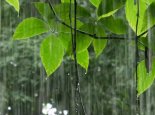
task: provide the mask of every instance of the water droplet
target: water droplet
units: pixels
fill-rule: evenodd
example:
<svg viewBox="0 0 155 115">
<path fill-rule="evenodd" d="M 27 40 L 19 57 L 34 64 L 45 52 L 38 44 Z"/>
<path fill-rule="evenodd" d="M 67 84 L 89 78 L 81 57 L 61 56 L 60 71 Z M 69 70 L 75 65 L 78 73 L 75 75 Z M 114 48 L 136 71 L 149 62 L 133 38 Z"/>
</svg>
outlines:
<svg viewBox="0 0 155 115">
<path fill-rule="evenodd" d="M 13 66 L 16 67 L 17 67 L 17 64 L 14 63 Z"/>
<path fill-rule="evenodd" d="M 101 70 L 100 66 L 99 68 L 98 66 L 97 71 L 100 72 Z"/>
<path fill-rule="evenodd" d="M 57 109 L 55 108 L 53 108 L 48 111 L 48 115 L 56 115 L 56 113 Z"/>
<path fill-rule="evenodd" d="M 11 109 L 11 107 L 9 105 L 8 108 L 9 112 Z"/>
<path fill-rule="evenodd" d="M 66 115 L 68 114 L 68 110 L 63 110 L 63 114 Z"/>
<path fill-rule="evenodd" d="M 13 61 L 10 61 L 10 64 L 13 65 Z"/>
<path fill-rule="evenodd" d="M 48 105 L 46 105 L 48 109 L 52 108 L 52 104 L 48 103 L 46 104 Z"/>
<path fill-rule="evenodd" d="M 38 94 L 36 93 L 33 95 L 36 97 L 38 97 Z"/>
<path fill-rule="evenodd" d="M 59 114 L 62 114 L 62 111 L 59 111 Z"/>
<path fill-rule="evenodd" d="M 46 115 L 47 115 L 48 112 L 46 108 L 43 108 L 42 111 L 43 114 Z"/>
</svg>

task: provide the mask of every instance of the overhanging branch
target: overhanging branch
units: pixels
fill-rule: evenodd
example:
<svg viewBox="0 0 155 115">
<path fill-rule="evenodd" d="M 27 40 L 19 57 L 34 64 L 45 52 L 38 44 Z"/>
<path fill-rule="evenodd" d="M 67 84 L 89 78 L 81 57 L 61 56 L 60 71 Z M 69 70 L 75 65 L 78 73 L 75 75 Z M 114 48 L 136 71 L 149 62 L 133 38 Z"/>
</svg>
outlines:
<svg viewBox="0 0 155 115">
<path fill-rule="evenodd" d="M 77 31 L 77 32 L 91 37 L 95 39 L 100 39 L 115 40 L 128 40 L 128 38 L 115 36 L 97 36 L 96 34 L 92 34 L 78 29 L 75 30 Z M 50 0 L 48 0 L 49 5 L 51 9 L 51 10 L 53 13 L 57 21 L 63 25 L 69 28 L 74 30 L 76 28 L 74 28 L 71 26 L 67 24 L 57 16 L 57 15 L 52 4 L 51 4 Z M 148 32 L 148 30 L 146 31 L 140 35 L 136 37 L 139 38 Z M 148 47 L 144 44 L 143 44 L 139 39 L 138 42 L 145 47 Z M 134 38 L 130 38 L 133 40 L 134 40 Z"/>
</svg>

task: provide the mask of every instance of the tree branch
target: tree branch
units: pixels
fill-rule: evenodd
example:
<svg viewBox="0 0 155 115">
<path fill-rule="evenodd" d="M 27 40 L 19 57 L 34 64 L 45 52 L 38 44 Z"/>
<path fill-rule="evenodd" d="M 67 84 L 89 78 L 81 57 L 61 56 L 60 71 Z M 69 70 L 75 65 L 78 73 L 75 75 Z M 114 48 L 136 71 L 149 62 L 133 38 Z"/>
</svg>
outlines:
<svg viewBox="0 0 155 115">
<path fill-rule="evenodd" d="M 95 39 L 116 39 L 121 40 L 128 39 L 123 37 L 109 36 L 98 36 L 95 34 L 91 34 L 87 32 L 77 29 L 76 30 L 77 32 L 83 34 L 94 38 Z M 53 6 L 49 0 L 48 1 L 49 5 L 57 21 L 67 27 L 74 30 L 76 28 L 74 28 L 67 24 L 63 21 L 60 19 L 59 18 L 56 13 Z"/>
<path fill-rule="evenodd" d="M 139 56 L 138 43 L 138 31 L 139 17 L 139 0 L 136 0 L 137 8 L 137 15 L 136 26 L 136 30 L 135 43 L 135 49 L 136 47 L 135 52 L 135 56 L 136 68 L 135 72 L 136 70 L 136 95 L 138 95 L 138 64 Z M 136 115 L 140 115 L 140 100 L 138 96 L 136 99 Z"/>
<path fill-rule="evenodd" d="M 92 34 L 78 29 L 76 29 L 77 32 L 91 37 L 95 39 L 100 39 L 115 40 L 123 40 L 128 39 L 128 38 L 113 36 L 97 36 L 96 34 Z M 59 18 L 56 13 L 53 6 L 50 1 L 51 0 L 48 0 L 49 5 L 57 21 L 63 25 L 69 28 L 74 30 L 75 29 L 71 26 L 67 24 L 63 21 L 60 19 Z M 136 37 L 139 38 L 144 35 L 144 34 L 148 32 L 148 30 L 146 31 L 140 35 Z M 139 43 L 145 47 L 148 47 L 144 45 L 146 44 L 144 44 L 140 41 L 138 40 Z M 132 38 L 133 40 L 135 39 L 133 38 Z"/>
</svg>

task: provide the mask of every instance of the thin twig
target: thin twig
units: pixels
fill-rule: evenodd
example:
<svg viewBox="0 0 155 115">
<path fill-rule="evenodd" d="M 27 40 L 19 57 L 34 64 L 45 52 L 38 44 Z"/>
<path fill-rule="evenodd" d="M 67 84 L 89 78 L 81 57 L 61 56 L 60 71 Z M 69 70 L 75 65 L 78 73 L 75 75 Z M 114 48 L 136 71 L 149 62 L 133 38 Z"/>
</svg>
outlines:
<svg viewBox="0 0 155 115">
<path fill-rule="evenodd" d="M 139 38 L 146 34 L 147 32 L 148 34 L 148 31 L 155 27 L 155 26 L 153 26 L 149 28 L 145 31 L 139 35 L 138 34 L 138 38 Z"/>
<path fill-rule="evenodd" d="M 136 50 L 135 48 L 135 54 L 136 68 L 136 95 L 139 95 L 138 94 L 138 64 L 139 56 L 138 43 L 138 31 L 139 17 L 139 0 L 136 1 L 137 7 L 137 14 L 136 27 L 136 31 L 135 42 L 135 46 Z M 140 109 L 139 111 L 140 107 L 140 101 L 138 96 L 137 96 L 136 101 L 136 115 L 140 115 Z"/>
</svg>

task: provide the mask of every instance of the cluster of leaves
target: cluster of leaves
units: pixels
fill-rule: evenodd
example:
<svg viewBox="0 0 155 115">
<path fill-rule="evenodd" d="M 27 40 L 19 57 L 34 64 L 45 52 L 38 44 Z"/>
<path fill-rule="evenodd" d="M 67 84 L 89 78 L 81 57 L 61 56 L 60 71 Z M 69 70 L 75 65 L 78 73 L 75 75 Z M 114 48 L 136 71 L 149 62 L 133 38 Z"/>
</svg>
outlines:
<svg viewBox="0 0 155 115">
<path fill-rule="evenodd" d="M 155 16 L 154 12 L 155 6 L 155 2 L 152 0 L 140 0 L 138 31 L 136 35 L 136 24 L 138 8 L 136 3 L 134 3 L 134 0 L 89 0 L 84 8 L 82 4 L 78 3 L 77 10 L 77 37 L 76 42 L 77 47 L 76 51 L 78 64 L 79 64 L 87 70 L 89 63 L 89 55 L 88 48 L 92 43 L 97 58 L 101 54 L 106 45 L 109 36 L 118 36 L 120 37 L 125 36 L 129 36 L 128 30 L 132 29 L 134 36 L 138 36 L 139 40 L 148 47 L 147 42 L 146 43 L 148 37 L 147 30 L 151 29 L 155 24 Z M 42 41 L 40 49 L 40 56 L 48 76 L 52 74 L 60 65 L 63 60 L 63 56 L 66 54 L 72 57 L 72 53 L 71 34 L 70 27 L 65 25 L 70 25 L 70 18 L 74 20 L 74 12 L 69 10 L 74 8 L 73 2 L 70 5 L 70 0 L 61 0 L 61 3 L 53 5 L 53 9 L 48 3 L 42 2 L 38 2 L 34 3 L 35 7 L 41 15 L 43 19 L 40 19 L 33 17 L 28 18 L 22 21 L 17 27 L 15 32 L 13 36 L 14 40 L 18 40 L 30 38 L 41 34 L 46 33 L 48 36 Z M 138 96 L 142 93 L 153 83 L 155 75 L 153 68 L 149 73 L 146 70 L 144 60 L 138 64 Z M 15 9 L 19 12 L 19 0 L 7 0 L 8 3 L 15 7 Z M 87 5 L 92 7 L 93 10 L 90 12 L 87 7 Z M 155 66 L 154 60 L 151 66 Z M 143 38 L 141 41 L 141 36 Z"/>
</svg>

